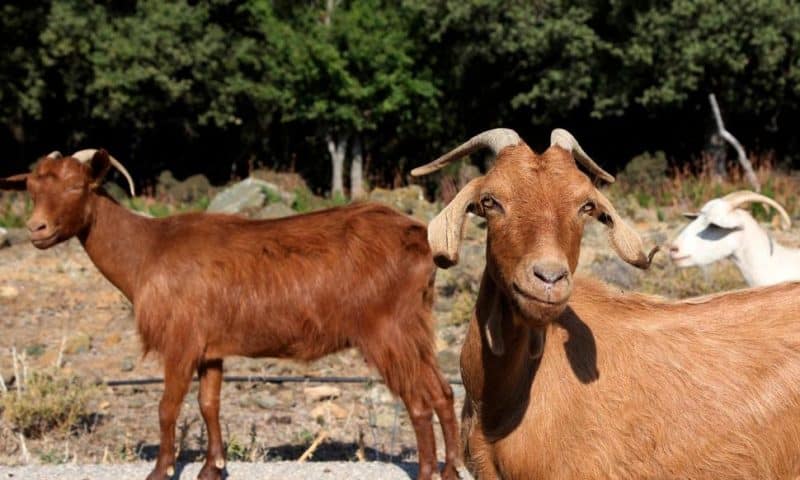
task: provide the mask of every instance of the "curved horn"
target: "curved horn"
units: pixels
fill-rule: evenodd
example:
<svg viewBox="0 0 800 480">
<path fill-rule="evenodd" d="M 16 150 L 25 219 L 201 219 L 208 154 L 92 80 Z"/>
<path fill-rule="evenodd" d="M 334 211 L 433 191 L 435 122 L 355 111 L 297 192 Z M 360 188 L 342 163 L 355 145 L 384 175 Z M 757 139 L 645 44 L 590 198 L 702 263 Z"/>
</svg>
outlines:
<svg viewBox="0 0 800 480">
<path fill-rule="evenodd" d="M 551 146 L 558 146 L 573 153 L 575 159 L 587 168 L 594 174 L 600 178 L 612 184 L 616 180 L 612 175 L 605 171 L 586 154 L 572 134 L 563 129 L 558 128 L 551 131 Z"/>
<path fill-rule="evenodd" d="M 464 143 L 433 161 L 425 165 L 416 168 L 411 171 L 411 176 L 419 176 L 431 173 L 444 167 L 450 163 L 479 149 L 484 148 L 489 148 L 496 155 L 506 147 L 520 144 L 522 141 L 518 134 L 513 130 L 505 128 L 495 128 L 497 129 L 488 130 L 476 135 Z"/>
<path fill-rule="evenodd" d="M 791 224 L 791 220 L 788 214 L 780 204 L 774 200 L 761 194 L 750 191 L 744 190 L 731 193 L 722 198 L 724 200 L 730 204 L 732 208 L 736 208 L 745 204 L 756 202 L 771 206 L 777 210 L 782 219 L 782 225 L 784 230 L 790 228 Z"/>
<path fill-rule="evenodd" d="M 127 180 L 130 190 L 131 196 L 135 196 L 135 189 L 133 180 L 131 176 L 124 166 L 117 160 L 109 154 L 109 158 L 111 165 L 117 169 Z M 75 152 L 71 156 L 82 163 L 88 162 L 94 155 L 97 151 L 97 149 L 86 149 Z"/>
</svg>

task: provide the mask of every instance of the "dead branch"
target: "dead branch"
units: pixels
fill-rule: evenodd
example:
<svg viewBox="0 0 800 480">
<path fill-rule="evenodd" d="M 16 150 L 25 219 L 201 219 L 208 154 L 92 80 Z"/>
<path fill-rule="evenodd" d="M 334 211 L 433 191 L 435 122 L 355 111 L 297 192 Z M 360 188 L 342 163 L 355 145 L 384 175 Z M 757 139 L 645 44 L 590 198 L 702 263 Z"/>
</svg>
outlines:
<svg viewBox="0 0 800 480">
<path fill-rule="evenodd" d="M 710 93 L 709 99 L 720 136 L 735 148 L 737 153 L 739 162 L 744 170 L 747 179 L 755 192 L 760 192 L 760 185 L 751 163 L 747 157 L 743 148 L 739 141 L 725 128 L 717 101 L 715 97 L 714 93 Z"/>
</svg>

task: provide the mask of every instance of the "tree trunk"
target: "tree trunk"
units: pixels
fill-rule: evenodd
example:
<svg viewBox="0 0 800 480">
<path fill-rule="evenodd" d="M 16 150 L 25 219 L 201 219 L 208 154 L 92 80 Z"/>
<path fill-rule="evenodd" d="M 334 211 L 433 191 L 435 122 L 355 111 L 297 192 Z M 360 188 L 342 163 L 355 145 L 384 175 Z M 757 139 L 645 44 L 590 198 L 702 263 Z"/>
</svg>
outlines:
<svg viewBox="0 0 800 480">
<path fill-rule="evenodd" d="M 332 173 L 331 196 L 342 195 L 344 194 L 343 182 L 343 166 L 345 158 L 346 148 L 346 138 L 341 138 L 335 139 L 330 133 L 326 138 L 328 150 L 331 157 L 332 165 Z"/>
<path fill-rule="evenodd" d="M 356 200 L 364 197 L 363 182 L 363 151 L 360 137 L 356 137 L 352 143 L 351 150 L 350 190 L 351 199 Z"/>
</svg>

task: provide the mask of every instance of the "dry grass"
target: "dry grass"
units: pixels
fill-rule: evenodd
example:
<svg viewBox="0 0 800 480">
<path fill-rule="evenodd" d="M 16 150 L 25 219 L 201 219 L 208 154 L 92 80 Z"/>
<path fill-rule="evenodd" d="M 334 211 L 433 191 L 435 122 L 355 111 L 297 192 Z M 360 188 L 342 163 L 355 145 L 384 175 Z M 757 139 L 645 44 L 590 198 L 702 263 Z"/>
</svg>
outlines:
<svg viewBox="0 0 800 480">
<path fill-rule="evenodd" d="M 634 158 L 618 176 L 618 182 L 609 188 L 610 195 L 616 200 L 628 204 L 627 209 L 655 209 L 659 220 L 679 216 L 682 212 L 696 210 L 708 201 L 734 191 L 751 189 L 738 163 L 728 163 L 726 178 L 716 174 L 712 157 L 704 156 L 678 167 L 670 167 L 662 153 L 646 154 Z M 750 157 L 761 185 L 761 193 L 781 203 L 792 217 L 800 215 L 800 202 L 797 198 L 797 193 L 800 189 L 800 176 L 776 167 L 775 157 L 771 154 Z M 769 220 L 772 216 L 762 205 L 753 204 L 750 211 L 760 220 Z"/>
<path fill-rule="evenodd" d="M 3 420 L 16 432 L 21 434 L 26 438 L 40 438 L 49 432 L 68 433 L 90 417 L 89 405 L 96 395 L 98 389 L 80 378 L 58 367 L 35 370 L 31 370 L 27 367 L 24 355 L 19 356 L 15 354 L 15 378 L 16 388 L 5 390 L 0 394 L 0 402 Z"/>
</svg>

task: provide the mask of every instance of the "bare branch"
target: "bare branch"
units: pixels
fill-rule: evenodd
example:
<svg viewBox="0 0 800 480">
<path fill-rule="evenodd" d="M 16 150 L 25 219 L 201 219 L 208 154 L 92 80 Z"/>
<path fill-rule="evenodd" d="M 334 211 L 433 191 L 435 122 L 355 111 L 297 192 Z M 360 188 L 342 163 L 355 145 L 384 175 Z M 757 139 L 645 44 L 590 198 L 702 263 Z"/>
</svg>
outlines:
<svg viewBox="0 0 800 480">
<path fill-rule="evenodd" d="M 737 153 L 739 162 L 744 170 L 747 178 L 752 187 L 756 192 L 760 192 L 760 185 L 751 163 L 746 156 L 744 149 L 740 143 L 730 132 L 725 129 L 718 104 L 714 94 L 710 93 L 709 99 L 720 136 L 733 146 Z"/>
</svg>

